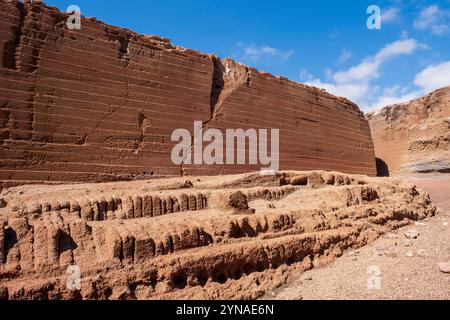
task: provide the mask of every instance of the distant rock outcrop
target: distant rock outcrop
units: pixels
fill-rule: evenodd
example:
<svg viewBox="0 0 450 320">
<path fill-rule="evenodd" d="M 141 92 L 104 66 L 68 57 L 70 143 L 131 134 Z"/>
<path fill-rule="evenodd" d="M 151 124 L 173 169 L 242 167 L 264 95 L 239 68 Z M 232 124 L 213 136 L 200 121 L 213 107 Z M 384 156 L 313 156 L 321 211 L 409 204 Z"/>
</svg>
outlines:
<svg viewBox="0 0 450 320">
<path fill-rule="evenodd" d="M 406 103 L 388 106 L 367 115 L 372 131 L 374 141 L 378 170 L 381 175 L 414 172 L 422 173 L 433 172 L 450 173 L 450 86 L 435 91 L 424 97 Z"/>
</svg>

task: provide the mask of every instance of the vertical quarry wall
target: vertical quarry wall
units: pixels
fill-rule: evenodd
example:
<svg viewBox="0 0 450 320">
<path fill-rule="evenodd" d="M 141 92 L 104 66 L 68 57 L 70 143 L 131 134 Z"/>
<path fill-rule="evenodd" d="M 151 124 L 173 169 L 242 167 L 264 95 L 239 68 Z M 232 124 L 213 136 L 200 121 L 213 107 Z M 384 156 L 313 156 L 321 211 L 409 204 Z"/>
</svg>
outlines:
<svg viewBox="0 0 450 320">
<path fill-rule="evenodd" d="M 213 56 L 174 46 L 161 37 L 140 35 L 130 31 L 110 26 L 96 20 L 83 18 L 81 30 L 68 30 L 66 26 L 67 15 L 41 3 L 36 3 L 0 0 L 0 182 L 3 187 L 26 183 L 131 180 L 163 175 L 196 174 L 200 175 L 238 173 L 253 170 L 259 170 L 260 166 L 241 165 L 203 166 L 173 165 L 170 155 L 175 143 L 170 141 L 173 130 L 183 128 L 193 131 L 193 121 L 202 121 L 205 128 L 280 128 L 280 169 L 306 170 L 311 169 L 334 170 L 350 173 L 375 174 L 375 159 L 369 125 L 356 105 L 347 100 L 335 97 L 323 91 L 259 72 L 228 59 L 222 60 Z"/>
</svg>

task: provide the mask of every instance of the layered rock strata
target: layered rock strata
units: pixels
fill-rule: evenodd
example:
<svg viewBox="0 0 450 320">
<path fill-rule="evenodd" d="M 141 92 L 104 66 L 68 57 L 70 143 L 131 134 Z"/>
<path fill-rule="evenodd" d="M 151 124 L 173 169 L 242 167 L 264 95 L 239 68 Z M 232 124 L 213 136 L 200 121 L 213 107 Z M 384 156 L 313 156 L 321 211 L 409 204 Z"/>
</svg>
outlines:
<svg viewBox="0 0 450 320">
<path fill-rule="evenodd" d="M 372 131 L 379 172 L 383 175 L 389 175 L 415 173 L 450 173 L 450 86 L 435 91 L 421 98 L 405 103 L 385 107 L 367 115 Z"/>
<path fill-rule="evenodd" d="M 108 25 L 93 18 L 82 18 L 81 30 L 69 30 L 66 25 L 68 15 L 37 1 L 25 2 L 0 0 L 0 182 L 3 187 L 34 183 L 97 182 L 143 179 L 158 176 L 232 174 L 260 170 L 260 165 L 175 165 L 171 160 L 171 152 L 175 143 L 171 141 L 171 133 L 178 128 L 188 129 L 193 134 L 193 121 L 201 121 L 204 128 L 231 129 L 280 129 L 280 170 L 337 170 L 342 172 L 374 175 L 376 171 L 372 139 L 367 121 L 356 105 L 345 99 L 336 97 L 318 89 L 266 74 L 228 59 L 223 59 L 173 45 L 166 39 L 156 36 L 146 36 Z"/>
</svg>

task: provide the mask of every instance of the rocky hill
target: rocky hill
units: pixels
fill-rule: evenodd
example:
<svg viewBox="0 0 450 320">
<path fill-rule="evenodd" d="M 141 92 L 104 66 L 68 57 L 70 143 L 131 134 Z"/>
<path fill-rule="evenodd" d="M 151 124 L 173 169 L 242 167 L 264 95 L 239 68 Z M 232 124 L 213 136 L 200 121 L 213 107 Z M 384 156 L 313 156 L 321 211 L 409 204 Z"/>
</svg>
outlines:
<svg viewBox="0 0 450 320">
<path fill-rule="evenodd" d="M 435 91 L 424 97 L 405 103 L 385 107 L 377 111 L 370 113 L 367 117 L 371 127 L 375 148 L 378 169 L 382 174 L 417 173 L 437 172 L 450 173 L 450 86 Z"/>
</svg>

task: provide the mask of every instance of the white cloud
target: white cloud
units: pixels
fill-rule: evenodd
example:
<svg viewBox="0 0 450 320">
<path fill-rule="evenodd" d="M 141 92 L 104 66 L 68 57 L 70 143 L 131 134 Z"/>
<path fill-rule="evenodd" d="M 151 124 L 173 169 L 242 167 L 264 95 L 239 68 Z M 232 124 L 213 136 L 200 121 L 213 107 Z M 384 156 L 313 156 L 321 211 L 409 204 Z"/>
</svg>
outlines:
<svg viewBox="0 0 450 320">
<path fill-rule="evenodd" d="M 313 76 L 313 75 L 309 73 L 306 69 L 302 69 L 300 72 L 300 79 L 303 81 L 312 81 L 314 77 Z"/>
<path fill-rule="evenodd" d="M 436 25 L 432 26 L 432 33 L 440 35 L 446 33 L 449 29 L 448 25 L 444 24 L 438 24 L 440 25 Z"/>
<path fill-rule="evenodd" d="M 360 63 L 348 69 L 333 73 L 330 81 L 324 82 L 319 79 L 308 80 L 307 84 L 322 88 L 336 95 L 346 97 L 360 105 L 365 111 L 370 110 L 381 105 L 400 102 L 415 98 L 421 94 L 417 89 L 412 91 L 405 88 L 391 88 L 391 90 L 385 90 L 381 92 L 379 86 L 373 85 L 372 81 L 380 76 L 384 64 L 388 61 L 396 57 L 404 55 L 408 55 L 420 49 L 426 48 L 426 45 L 420 43 L 413 39 L 404 39 L 393 42 L 381 49 L 374 55 L 365 59 Z"/>
<path fill-rule="evenodd" d="M 370 105 L 369 110 L 375 110 L 389 105 L 401 103 L 409 101 L 417 98 L 423 95 L 423 90 L 413 90 L 409 91 L 408 88 L 402 88 L 399 86 L 389 88 L 385 89 L 381 95 L 377 96 L 377 99 Z"/>
<path fill-rule="evenodd" d="M 341 52 L 341 53 L 338 60 L 340 64 L 341 63 L 342 64 L 348 61 L 352 56 L 352 52 L 344 48 Z"/>
<path fill-rule="evenodd" d="M 449 61 L 436 65 L 431 65 L 416 75 L 414 83 L 419 88 L 415 90 L 411 90 L 410 88 L 402 88 L 398 86 L 385 89 L 381 95 L 377 99 L 370 107 L 369 110 L 378 109 L 385 106 L 409 101 L 420 97 L 434 90 L 450 85 L 450 61 Z"/>
<path fill-rule="evenodd" d="M 306 82 L 307 85 L 309 85 L 324 89 L 329 92 L 337 96 L 345 97 L 353 101 L 361 101 L 368 92 L 369 90 L 369 86 L 367 83 L 341 84 L 336 84 L 323 82 L 319 79 L 314 79 L 314 80 Z"/>
<path fill-rule="evenodd" d="M 327 81 L 331 81 L 333 77 L 333 70 L 329 68 L 326 68 L 325 71 L 325 77 Z"/>
<path fill-rule="evenodd" d="M 376 54 L 374 60 L 382 62 L 387 59 L 392 58 L 398 55 L 406 55 L 412 53 L 418 49 L 423 49 L 428 47 L 424 44 L 420 43 L 413 39 L 405 39 L 403 40 L 399 40 L 387 45 Z"/>
<path fill-rule="evenodd" d="M 450 12 L 446 10 L 443 10 L 436 5 L 432 5 L 423 9 L 420 13 L 418 18 L 414 22 L 414 27 L 419 30 L 429 30 L 433 33 L 439 35 L 446 33 L 449 29 L 449 24 Z"/>
<path fill-rule="evenodd" d="M 239 50 L 240 52 L 234 55 L 239 59 L 253 63 L 264 62 L 270 62 L 271 59 L 275 59 L 283 61 L 286 61 L 293 56 L 294 51 L 292 50 L 285 51 L 265 45 L 261 46 L 257 46 L 253 44 L 249 45 L 245 45 L 241 43 L 238 43 Z"/>
<path fill-rule="evenodd" d="M 429 27 L 433 24 L 438 20 L 439 11 L 439 7 L 435 5 L 433 5 L 426 8 L 421 11 L 418 18 L 414 21 L 414 25 L 416 29 L 423 30 Z"/>
<path fill-rule="evenodd" d="M 436 65 L 431 65 L 426 68 L 417 75 L 414 83 L 421 88 L 426 91 L 432 91 L 439 88 L 450 85 L 450 61 L 449 61 Z"/>
<path fill-rule="evenodd" d="M 334 79 L 338 84 L 347 83 L 352 83 L 356 81 L 369 81 L 379 76 L 379 71 L 382 64 L 390 59 L 400 55 L 408 55 L 421 48 L 425 48 L 425 45 L 420 43 L 413 39 L 406 39 L 402 40 L 399 40 L 389 44 L 377 52 L 375 56 L 367 58 L 358 65 L 354 66 L 347 70 L 338 72 L 334 75 Z"/>
<path fill-rule="evenodd" d="M 333 77 L 336 83 L 342 84 L 347 83 L 352 83 L 356 81 L 361 81 L 366 82 L 373 78 L 378 77 L 378 71 L 380 63 L 377 61 L 366 60 L 358 65 L 354 66 L 349 69 L 344 71 L 340 71 L 334 74 Z"/>
<path fill-rule="evenodd" d="M 400 11 L 400 9 L 395 7 L 391 7 L 384 10 L 382 10 L 382 23 L 393 23 L 398 21 L 400 17 L 399 15 Z"/>
</svg>

